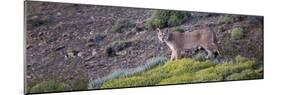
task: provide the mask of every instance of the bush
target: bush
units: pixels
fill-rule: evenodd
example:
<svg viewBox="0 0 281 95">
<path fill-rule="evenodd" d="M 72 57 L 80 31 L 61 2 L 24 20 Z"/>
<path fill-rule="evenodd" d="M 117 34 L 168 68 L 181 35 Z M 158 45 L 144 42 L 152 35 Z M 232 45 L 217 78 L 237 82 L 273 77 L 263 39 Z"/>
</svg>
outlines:
<svg viewBox="0 0 281 95">
<path fill-rule="evenodd" d="M 146 21 L 146 26 L 149 28 L 154 29 L 158 27 L 161 28 L 165 27 L 169 27 L 176 26 L 182 24 L 185 20 L 190 14 L 186 13 L 188 12 L 176 11 L 172 11 L 162 10 L 158 10 L 154 12 L 153 17 Z"/>
<path fill-rule="evenodd" d="M 194 59 L 198 61 L 203 61 L 207 59 L 206 57 L 209 55 L 204 51 L 199 51 L 198 53 L 193 56 L 193 60 Z"/>
<path fill-rule="evenodd" d="M 119 70 L 115 71 L 108 75 L 102 78 L 94 80 L 90 80 L 88 85 L 88 89 L 96 89 L 100 88 L 103 84 L 103 83 L 113 79 L 115 79 L 123 77 L 127 77 L 131 76 L 135 74 L 141 73 L 156 66 L 161 65 L 165 63 L 167 59 L 164 57 L 154 57 L 156 58 L 152 58 L 148 60 L 147 60 L 145 64 L 141 66 L 135 68 Z"/>
<path fill-rule="evenodd" d="M 116 21 L 111 30 L 112 32 L 119 33 L 123 33 L 124 31 L 128 31 L 128 29 L 135 26 L 131 21 L 124 19 L 120 19 Z"/>
<path fill-rule="evenodd" d="M 180 27 L 175 27 L 173 30 L 176 32 L 181 32 L 181 33 L 186 31 L 182 28 Z"/>
<path fill-rule="evenodd" d="M 256 79 L 263 78 L 262 69 L 258 69 L 254 68 L 253 67 L 256 61 L 250 60 L 241 56 L 237 56 L 238 57 L 231 61 L 219 64 L 214 63 L 208 60 L 204 61 L 197 61 L 190 59 L 182 59 L 173 61 L 169 61 L 165 64 L 161 66 L 146 71 L 142 73 L 135 74 L 131 76 L 129 76 L 113 79 L 104 83 L 101 88 L 129 87 L 141 86 L 162 85 L 170 84 L 183 83 L 195 83 L 200 82 L 221 81 L 225 80 L 250 79 Z M 236 73 L 242 73 L 237 75 Z"/>
<path fill-rule="evenodd" d="M 243 38 L 244 34 L 244 30 L 241 28 L 233 28 L 231 31 L 231 39 L 235 40 L 239 40 L 239 39 Z"/>
<path fill-rule="evenodd" d="M 243 20 L 245 17 L 246 16 L 236 15 L 227 15 L 223 16 L 220 20 L 220 23 L 225 24 L 229 24 L 239 21 Z"/>
<path fill-rule="evenodd" d="M 37 84 L 30 89 L 30 93 L 37 93 L 46 92 L 61 91 L 66 91 L 71 90 L 69 85 L 66 84 L 62 82 L 50 81 L 43 81 L 45 82 L 40 82 L 42 83 Z"/>
</svg>

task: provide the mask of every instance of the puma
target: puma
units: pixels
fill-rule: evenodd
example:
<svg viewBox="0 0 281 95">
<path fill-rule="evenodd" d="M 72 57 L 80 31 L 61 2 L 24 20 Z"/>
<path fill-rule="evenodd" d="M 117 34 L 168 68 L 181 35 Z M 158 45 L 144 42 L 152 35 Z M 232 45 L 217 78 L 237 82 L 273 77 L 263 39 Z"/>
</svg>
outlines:
<svg viewBox="0 0 281 95">
<path fill-rule="evenodd" d="M 206 28 L 200 29 L 189 32 L 188 31 L 184 32 L 169 31 L 167 28 L 165 32 L 163 32 L 158 28 L 156 29 L 159 41 L 166 44 L 171 50 L 172 51 L 171 58 L 169 59 L 174 60 L 179 58 L 179 56 L 180 52 L 184 50 L 188 50 L 196 48 L 202 48 L 208 53 L 207 58 L 213 58 L 213 54 L 215 53 L 219 54 L 219 48 L 217 43 L 217 39 L 215 33 L 210 30 L 212 29 Z"/>
</svg>

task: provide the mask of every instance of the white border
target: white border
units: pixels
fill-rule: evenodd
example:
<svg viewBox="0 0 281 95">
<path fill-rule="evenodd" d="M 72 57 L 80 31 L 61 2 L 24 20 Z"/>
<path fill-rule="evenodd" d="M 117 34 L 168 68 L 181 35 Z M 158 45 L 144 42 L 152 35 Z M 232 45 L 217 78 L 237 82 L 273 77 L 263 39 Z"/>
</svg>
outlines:
<svg viewBox="0 0 281 95">
<path fill-rule="evenodd" d="M 281 79 L 280 72 L 281 68 L 280 57 L 281 40 L 280 21 L 281 16 L 280 13 L 280 3 L 276 0 L 201 0 L 47 0 L 49 1 L 87 4 L 110 5 L 150 8 L 171 9 L 193 11 L 213 12 L 258 15 L 263 15 L 265 20 L 264 33 L 265 31 L 265 80 L 240 81 L 230 82 L 209 83 L 195 84 L 179 85 L 155 87 L 130 88 L 126 89 L 103 90 L 93 91 L 71 92 L 53 94 L 56 95 L 119 95 L 227 95 L 256 95 L 275 94 L 280 95 L 279 87 Z M 1 78 L 0 83 L 1 90 L 0 93 L 4 95 L 23 95 L 23 0 L 5 0 L 0 3 L 1 11 L 0 20 L 1 24 L 0 39 L 1 44 L 0 49 L 1 56 L 0 57 L 1 62 L 0 71 Z"/>
</svg>

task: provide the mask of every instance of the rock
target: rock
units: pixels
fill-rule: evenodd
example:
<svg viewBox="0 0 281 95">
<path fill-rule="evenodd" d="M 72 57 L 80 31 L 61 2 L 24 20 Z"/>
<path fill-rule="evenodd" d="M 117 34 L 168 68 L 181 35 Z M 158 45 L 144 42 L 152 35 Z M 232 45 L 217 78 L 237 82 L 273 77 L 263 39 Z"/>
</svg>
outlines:
<svg viewBox="0 0 281 95">
<path fill-rule="evenodd" d="M 96 31 L 92 31 L 88 34 L 92 35 L 96 34 L 94 32 Z"/>
<path fill-rule="evenodd" d="M 79 51 L 75 50 L 67 50 L 67 55 L 71 57 L 76 57 L 78 55 Z"/>
<path fill-rule="evenodd" d="M 120 55 L 122 56 L 127 54 L 127 51 L 123 50 L 125 51 L 120 51 L 115 54 Z"/>
<path fill-rule="evenodd" d="M 63 33 L 62 36 L 65 37 L 69 36 L 69 33 Z"/>
<path fill-rule="evenodd" d="M 25 77 L 30 79 L 31 77 L 32 76 L 28 75 Z"/>
<path fill-rule="evenodd" d="M 34 20 L 39 18 L 39 16 L 33 16 L 29 19 Z"/>
<path fill-rule="evenodd" d="M 97 42 L 100 42 L 107 36 L 103 35 L 99 35 L 95 36 L 95 39 L 93 39 Z"/>
<path fill-rule="evenodd" d="M 93 15 L 92 17 L 91 15 L 90 19 L 93 20 L 95 20 Z"/>
<path fill-rule="evenodd" d="M 97 54 L 96 49 L 93 49 L 92 52 L 92 56 L 95 56 Z"/>
<path fill-rule="evenodd" d="M 87 42 L 94 42 L 95 40 L 91 38 L 89 38 L 88 37 Z"/>
<path fill-rule="evenodd" d="M 134 30 L 137 32 L 145 30 L 145 24 L 142 22 L 136 22 L 136 26 L 135 26 Z"/>
<path fill-rule="evenodd" d="M 60 16 L 61 14 L 61 12 L 57 12 L 57 15 Z"/>
<path fill-rule="evenodd" d="M 107 47 L 105 51 L 107 56 L 110 57 L 116 56 L 116 52 L 115 54 L 116 49 L 115 51 L 112 47 L 108 47 L 108 49 Z"/>
<path fill-rule="evenodd" d="M 56 47 L 54 50 L 54 51 L 58 51 L 64 49 L 66 47 L 64 46 L 58 46 L 60 47 Z"/>
<path fill-rule="evenodd" d="M 34 48 L 33 47 L 33 46 L 29 44 L 27 46 L 26 44 L 26 49 Z"/>
<path fill-rule="evenodd" d="M 83 52 L 79 52 L 77 55 L 78 57 L 82 57 L 83 56 Z"/>
<path fill-rule="evenodd" d="M 85 61 L 89 61 L 93 59 L 94 57 L 95 56 L 90 56 L 86 58 L 85 57 Z"/>
<path fill-rule="evenodd" d="M 88 47 L 92 47 L 96 44 L 92 42 L 88 43 L 86 43 L 86 46 Z"/>
<path fill-rule="evenodd" d="M 44 32 L 40 32 L 39 31 L 38 36 L 43 36 L 44 34 Z"/>
</svg>

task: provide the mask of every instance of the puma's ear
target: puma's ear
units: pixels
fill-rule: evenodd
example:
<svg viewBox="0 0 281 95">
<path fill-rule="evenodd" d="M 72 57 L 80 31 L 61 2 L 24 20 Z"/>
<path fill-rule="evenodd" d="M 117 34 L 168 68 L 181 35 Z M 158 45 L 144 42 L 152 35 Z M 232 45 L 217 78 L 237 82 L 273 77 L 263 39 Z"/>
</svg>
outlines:
<svg viewBox="0 0 281 95">
<path fill-rule="evenodd" d="M 157 32 L 161 32 L 162 31 L 158 28 L 156 28 Z"/>
</svg>

